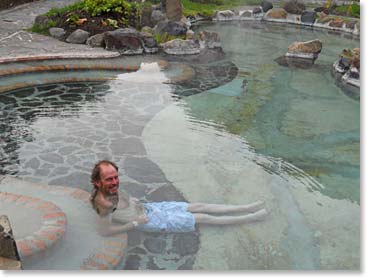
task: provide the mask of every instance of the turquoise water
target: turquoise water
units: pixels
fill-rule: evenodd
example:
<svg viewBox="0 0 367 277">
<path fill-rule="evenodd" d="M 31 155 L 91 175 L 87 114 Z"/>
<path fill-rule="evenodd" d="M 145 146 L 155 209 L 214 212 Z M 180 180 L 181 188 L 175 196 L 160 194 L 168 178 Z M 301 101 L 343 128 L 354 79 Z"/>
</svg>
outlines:
<svg viewBox="0 0 367 277">
<path fill-rule="evenodd" d="M 223 48 L 228 57 L 239 69 L 237 76 L 232 82 L 186 99 L 191 115 L 199 120 L 214 122 L 223 125 L 228 132 L 240 135 L 259 153 L 283 160 L 300 168 L 321 183 L 322 187 L 314 188 L 324 194 L 336 199 L 347 199 L 358 202 L 360 197 L 360 154 L 360 102 L 350 98 L 336 85 L 331 73 L 332 64 L 343 49 L 359 47 L 359 40 L 326 31 L 300 28 L 293 26 L 273 26 L 265 24 L 244 22 L 207 25 L 199 28 L 218 32 L 221 38 Z M 292 68 L 280 66 L 275 60 L 286 53 L 288 45 L 295 41 L 305 41 L 319 38 L 324 46 L 314 65 L 307 69 Z M 248 84 L 245 92 L 242 86 L 244 80 Z"/>
</svg>

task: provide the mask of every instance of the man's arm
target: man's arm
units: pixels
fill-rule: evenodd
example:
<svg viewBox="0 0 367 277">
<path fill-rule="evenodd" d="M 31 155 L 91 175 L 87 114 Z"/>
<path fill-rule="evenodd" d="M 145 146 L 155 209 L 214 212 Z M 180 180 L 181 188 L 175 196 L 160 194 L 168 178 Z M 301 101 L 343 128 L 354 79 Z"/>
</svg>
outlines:
<svg viewBox="0 0 367 277">
<path fill-rule="evenodd" d="M 135 228 L 140 224 L 144 224 L 148 221 L 146 216 L 144 215 L 140 216 L 135 220 L 137 221 L 127 222 L 129 223 L 124 222 L 124 224 L 120 225 L 112 224 L 112 217 L 111 215 L 103 217 L 100 218 L 100 222 L 98 230 L 98 233 L 102 235 L 103 236 L 109 236 L 120 233 L 125 232 L 126 232 Z M 114 221 L 121 222 L 121 221 L 114 219 L 113 220 Z"/>
<path fill-rule="evenodd" d="M 121 233 L 126 232 L 135 228 L 137 226 L 130 222 L 123 225 L 113 225 L 111 224 L 107 226 L 102 226 L 98 231 L 100 235 L 105 236 L 109 236 Z"/>
</svg>

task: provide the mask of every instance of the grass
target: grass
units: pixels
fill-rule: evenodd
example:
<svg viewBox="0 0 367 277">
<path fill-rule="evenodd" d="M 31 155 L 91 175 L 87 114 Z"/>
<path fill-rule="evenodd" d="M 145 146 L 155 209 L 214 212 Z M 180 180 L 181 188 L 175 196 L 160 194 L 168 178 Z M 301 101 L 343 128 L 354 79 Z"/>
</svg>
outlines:
<svg viewBox="0 0 367 277">
<path fill-rule="evenodd" d="M 67 12 L 70 12 L 83 9 L 85 5 L 84 4 L 81 0 L 80 2 L 74 3 L 74 4 L 59 8 L 53 8 L 48 11 L 45 15 L 49 17 L 60 15 Z"/>
<path fill-rule="evenodd" d="M 194 15 L 200 14 L 204 16 L 211 16 L 218 10 L 223 10 L 232 8 L 237 6 L 246 5 L 260 5 L 261 1 L 262 0 L 229 0 L 221 1 L 224 3 L 219 5 L 213 4 L 204 4 L 193 2 L 189 0 L 182 0 L 183 8 L 183 13 L 185 16 Z"/>
<path fill-rule="evenodd" d="M 347 5 L 339 6 L 335 8 L 335 11 L 344 15 L 360 18 L 360 6 L 357 4 L 353 4 L 351 5 Z"/>
</svg>

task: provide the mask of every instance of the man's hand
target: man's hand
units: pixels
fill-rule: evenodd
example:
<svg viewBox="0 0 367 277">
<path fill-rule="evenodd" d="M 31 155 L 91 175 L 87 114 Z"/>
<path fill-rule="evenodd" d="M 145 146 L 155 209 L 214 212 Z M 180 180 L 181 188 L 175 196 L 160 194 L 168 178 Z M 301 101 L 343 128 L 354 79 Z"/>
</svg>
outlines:
<svg viewBox="0 0 367 277">
<path fill-rule="evenodd" d="M 137 222 L 140 224 L 146 224 L 148 221 L 148 217 L 145 215 L 141 215 L 136 219 L 136 223 Z"/>
</svg>

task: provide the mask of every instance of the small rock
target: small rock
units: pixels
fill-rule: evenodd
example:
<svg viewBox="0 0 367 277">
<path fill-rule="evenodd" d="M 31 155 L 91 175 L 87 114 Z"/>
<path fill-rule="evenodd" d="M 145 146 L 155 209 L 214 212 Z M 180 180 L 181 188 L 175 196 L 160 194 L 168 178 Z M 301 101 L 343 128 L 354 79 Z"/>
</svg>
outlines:
<svg viewBox="0 0 367 277">
<path fill-rule="evenodd" d="M 89 32 L 79 29 L 76 30 L 70 34 L 66 40 L 67 42 L 75 44 L 84 44 L 87 40 L 89 36 Z"/>
<path fill-rule="evenodd" d="M 105 47 L 104 37 L 103 33 L 102 33 L 89 37 L 85 43 L 91 47 Z"/>
<path fill-rule="evenodd" d="M 60 40 L 63 40 L 65 36 L 66 32 L 64 29 L 55 27 L 53 27 L 49 29 L 49 34 L 53 37 Z"/>
</svg>

